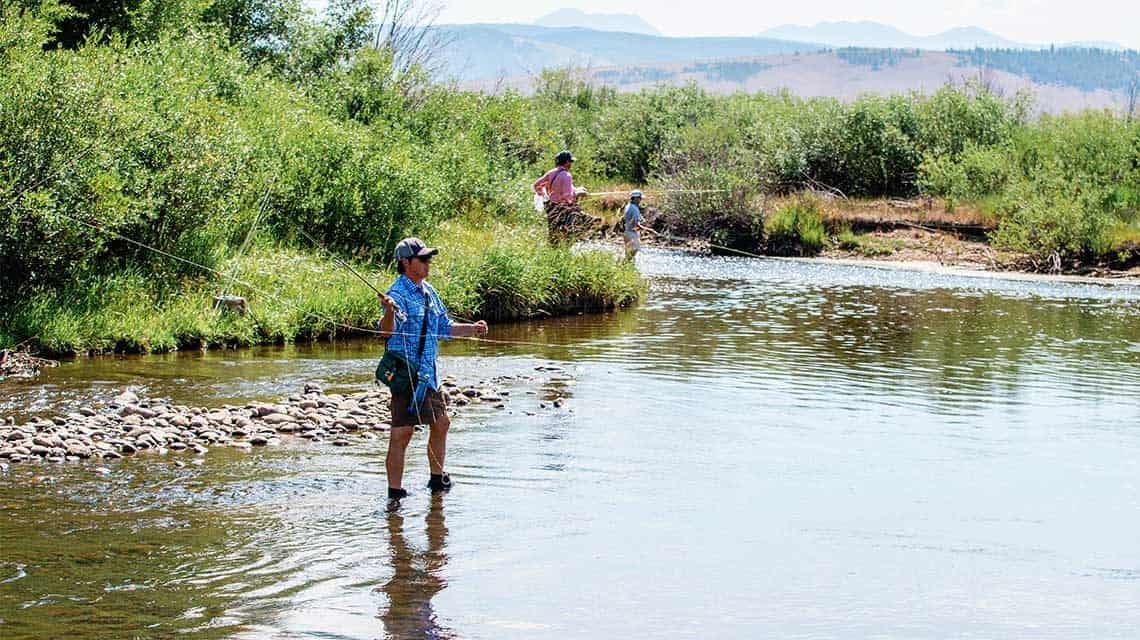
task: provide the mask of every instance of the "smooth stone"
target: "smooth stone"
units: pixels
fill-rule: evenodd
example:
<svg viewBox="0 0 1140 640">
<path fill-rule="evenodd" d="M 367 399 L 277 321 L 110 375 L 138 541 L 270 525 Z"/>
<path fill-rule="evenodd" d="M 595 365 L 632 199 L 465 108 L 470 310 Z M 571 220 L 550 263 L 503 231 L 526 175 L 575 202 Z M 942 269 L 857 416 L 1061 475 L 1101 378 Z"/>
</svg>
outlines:
<svg viewBox="0 0 1140 640">
<path fill-rule="evenodd" d="M 291 423 L 295 421 L 294 417 L 279 413 L 273 413 L 267 415 L 262 418 L 264 422 L 271 425 L 275 425 Z"/>
<path fill-rule="evenodd" d="M 121 405 L 135 404 L 139 402 L 139 397 L 133 392 L 129 390 L 126 390 L 115 397 L 113 401 Z"/>
<path fill-rule="evenodd" d="M 343 447 L 348 446 L 352 443 L 345 439 L 338 439 L 333 441 L 332 445 Z"/>
</svg>

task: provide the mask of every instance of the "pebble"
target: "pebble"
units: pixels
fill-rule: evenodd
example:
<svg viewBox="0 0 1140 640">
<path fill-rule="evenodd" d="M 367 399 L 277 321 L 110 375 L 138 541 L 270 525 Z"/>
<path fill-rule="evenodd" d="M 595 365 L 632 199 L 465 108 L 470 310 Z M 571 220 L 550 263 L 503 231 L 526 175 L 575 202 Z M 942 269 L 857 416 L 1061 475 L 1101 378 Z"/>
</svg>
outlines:
<svg viewBox="0 0 1140 640">
<path fill-rule="evenodd" d="M 8 469 L 11 464 L 41 461 L 76 463 L 87 460 L 114 461 L 130 455 L 190 454 L 201 457 L 209 451 L 208 446 L 225 446 L 243 451 L 280 444 L 283 436 L 301 437 L 316 442 L 328 439 L 336 447 L 352 446 L 352 438 L 376 440 L 376 433 L 390 430 L 389 391 L 382 387 L 349 394 L 325 394 L 317 383 L 305 383 L 304 393 L 291 395 L 279 403 L 254 402 L 241 407 L 204 408 L 173 405 L 168 400 L 142 398 L 133 390 L 125 389 L 108 403 L 95 403 L 60 416 L 33 416 L 20 425 L 11 417 L 0 422 L 0 472 Z M 450 377 L 443 381 L 451 403 L 460 406 L 484 401 L 502 410 L 510 391 L 497 388 L 497 383 L 523 378 L 506 376 L 474 385 L 460 385 Z M 93 470 L 100 475 L 109 475 L 112 469 L 100 465 Z M 202 464 L 202 458 L 194 457 L 190 464 Z M 185 466 L 183 461 L 175 461 L 176 466 Z"/>
</svg>

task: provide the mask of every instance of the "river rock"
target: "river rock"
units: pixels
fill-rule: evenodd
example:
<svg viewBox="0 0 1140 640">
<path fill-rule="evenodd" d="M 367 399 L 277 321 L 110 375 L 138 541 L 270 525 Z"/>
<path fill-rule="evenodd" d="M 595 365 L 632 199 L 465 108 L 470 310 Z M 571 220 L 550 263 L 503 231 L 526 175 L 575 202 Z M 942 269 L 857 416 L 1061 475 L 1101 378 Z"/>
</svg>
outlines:
<svg viewBox="0 0 1140 640">
<path fill-rule="evenodd" d="M 136 415 L 143 419 L 150 419 L 156 417 L 157 413 L 152 409 L 136 404 L 124 406 L 120 414 L 126 416 Z"/>
<path fill-rule="evenodd" d="M 114 398 L 113 402 L 122 406 L 124 405 L 135 404 L 139 402 L 139 397 L 133 392 L 129 390 L 124 390 L 123 392 Z"/>
</svg>

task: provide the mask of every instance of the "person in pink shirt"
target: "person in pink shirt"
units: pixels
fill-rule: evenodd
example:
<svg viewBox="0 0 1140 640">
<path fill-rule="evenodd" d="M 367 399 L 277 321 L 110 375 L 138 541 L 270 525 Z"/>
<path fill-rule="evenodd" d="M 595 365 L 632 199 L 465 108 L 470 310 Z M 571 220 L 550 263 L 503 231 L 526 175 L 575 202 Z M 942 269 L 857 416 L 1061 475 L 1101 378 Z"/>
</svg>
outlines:
<svg viewBox="0 0 1140 640">
<path fill-rule="evenodd" d="M 557 154 L 555 160 L 556 166 L 538 179 L 533 186 L 534 192 L 543 198 L 545 212 L 547 217 L 549 240 L 552 245 L 563 241 L 572 240 L 575 233 L 575 227 L 583 226 L 590 218 L 581 209 L 578 198 L 587 193 L 585 189 L 574 187 L 572 177 L 569 171 L 575 159 L 569 150 L 564 150 Z"/>
</svg>

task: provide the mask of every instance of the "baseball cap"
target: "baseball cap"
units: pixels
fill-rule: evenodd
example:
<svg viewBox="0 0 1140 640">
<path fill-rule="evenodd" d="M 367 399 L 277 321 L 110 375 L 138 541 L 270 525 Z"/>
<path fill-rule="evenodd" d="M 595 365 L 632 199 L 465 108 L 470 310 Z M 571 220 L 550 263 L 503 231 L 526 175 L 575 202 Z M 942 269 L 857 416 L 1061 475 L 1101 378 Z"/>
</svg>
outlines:
<svg viewBox="0 0 1140 640">
<path fill-rule="evenodd" d="M 563 164 L 569 161 L 569 162 L 576 161 L 576 159 L 569 150 L 563 150 L 557 154 L 555 160 L 556 164 Z"/>
<path fill-rule="evenodd" d="M 416 256 L 431 256 L 439 253 L 439 248 L 427 247 L 423 241 L 415 237 L 409 237 L 402 240 L 396 245 L 394 254 L 396 260 L 405 259 L 409 259 Z"/>
<path fill-rule="evenodd" d="M 634 190 L 629 193 L 630 198 L 642 198 L 643 194 L 641 190 Z"/>
</svg>

